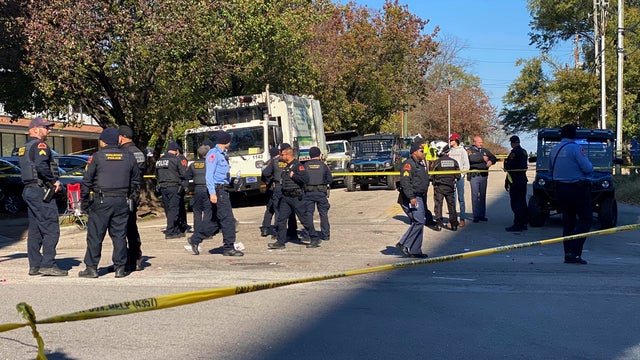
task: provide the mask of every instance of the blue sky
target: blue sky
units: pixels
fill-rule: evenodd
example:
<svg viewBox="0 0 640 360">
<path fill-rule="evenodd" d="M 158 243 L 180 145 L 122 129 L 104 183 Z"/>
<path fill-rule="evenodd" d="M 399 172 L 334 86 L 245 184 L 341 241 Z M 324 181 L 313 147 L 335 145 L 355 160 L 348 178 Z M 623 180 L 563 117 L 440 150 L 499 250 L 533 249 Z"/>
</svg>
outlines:
<svg viewBox="0 0 640 360">
<path fill-rule="evenodd" d="M 459 47 L 463 47 L 458 56 L 464 63 L 468 63 L 467 72 L 479 77 L 483 88 L 498 111 L 502 110 L 502 99 L 509 85 L 519 76 L 520 68 L 515 65 L 516 59 L 536 57 L 540 52 L 533 46 L 529 46 L 529 24 L 531 20 L 526 0 L 399 0 L 400 5 L 407 5 L 410 12 L 429 22 L 424 31 L 431 34 L 436 25 L 440 27 L 438 38 L 455 38 Z M 573 63 L 573 58 L 569 47 L 552 52 L 553 59 L 560 63 Z M 385 0 L 357 0 L 356 3 L 375 9 L 381 9 Z M 532 144 L 527 149 L 535 150 Z"/>
</svg>

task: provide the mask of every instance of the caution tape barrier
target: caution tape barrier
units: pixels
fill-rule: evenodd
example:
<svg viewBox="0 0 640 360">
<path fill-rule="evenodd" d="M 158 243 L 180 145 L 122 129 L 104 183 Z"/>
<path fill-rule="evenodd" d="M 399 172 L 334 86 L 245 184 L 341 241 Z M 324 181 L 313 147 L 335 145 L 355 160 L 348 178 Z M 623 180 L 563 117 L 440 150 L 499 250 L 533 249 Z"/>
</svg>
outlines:
<svg viewBox="0 0 640 360">
<path fill-rule="evenodd" d="M 123 315 L 141 312 L 157 310 L 196 303 L 224 297 L 297 284 L 329 280 L 339 278 L 393 270 L 403 268 L 458 260 L 504 252 L 528 247 L 551 244 L 579 238 L 604 235 L 620 232 L 640 229 L 640 224 L 633 224 L 608 229 L 595 231 L 543 240 L 502 246 L 456 254 L 376 266 L 346 271 L 345 272 L 319 276 L 249 285 L 195 291 L 134 300 L 100 306 L 68 314 L 50 317 L 42 320 L 37 320 L 32 308 L 26 303 L 19 303 L 16 307 L 18 312 L 26 319 L 28 323 L 18 323 L 0 324 L 0 333 L 19 328 L 28 326 L 32 327 L 32 333 L 38 344 L 38 354 L 37 359 L 46 359 L 44 352 L 44 342 L 37 331 L 36 324 L 46 324 L 76 321 Z"/>
</svg>

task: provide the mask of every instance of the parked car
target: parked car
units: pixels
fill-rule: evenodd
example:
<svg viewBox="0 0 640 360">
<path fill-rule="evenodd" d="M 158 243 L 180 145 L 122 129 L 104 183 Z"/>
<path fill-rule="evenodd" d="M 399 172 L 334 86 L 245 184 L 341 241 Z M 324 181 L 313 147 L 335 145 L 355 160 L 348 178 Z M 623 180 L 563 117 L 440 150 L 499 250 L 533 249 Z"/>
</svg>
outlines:
<svg viewBox="0 0 640 360">
<path fill-rule="evenodd" d="M 22 191 L 24 187 L 21 178 L 21 171 L 19 165 L 19 157 L 4 157 L 0 159 L 0 191 L 3 195 L 0 195 L 0 210 L 14 215 L 27 207 L 22 198 Z M 62 185 L 62 191 L 56 194 L 55 198 L 60 210 L 65 210 L 67 201 L 66 184 L 77 183 L 82 181 L 82 176 L 68 173 L 63 169 L 59 168 L 60 177 L 59 179 Z"/>
<path fill-rule="evenodd" d="M 69 175 L 78 175 L 82 176 L 84 174 L 89 157 L 89 155 L 53 155 L 58 162 L 58 166 L 62 169 Z"/>
</svg>

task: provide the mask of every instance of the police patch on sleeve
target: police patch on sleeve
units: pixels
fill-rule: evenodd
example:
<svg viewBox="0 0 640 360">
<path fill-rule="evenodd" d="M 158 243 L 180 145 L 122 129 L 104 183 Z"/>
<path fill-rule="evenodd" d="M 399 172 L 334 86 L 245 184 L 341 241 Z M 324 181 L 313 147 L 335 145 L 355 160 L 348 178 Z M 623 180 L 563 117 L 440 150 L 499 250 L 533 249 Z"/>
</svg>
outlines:
<svg viewBox="0 0 640 360">
<path fill-rule="evenodd" d="M 213 163 L 215 160 L 215 154 L 212 153 L 207 159 L 207 160 L 209 163 Z"/>
<path fill-rule="evenodd" d="M 408 171 L 410 171 L 412 168 L 410 164 L 408 163 L 406 163 L 403 168 L 403 170 Z"/>
</svg>

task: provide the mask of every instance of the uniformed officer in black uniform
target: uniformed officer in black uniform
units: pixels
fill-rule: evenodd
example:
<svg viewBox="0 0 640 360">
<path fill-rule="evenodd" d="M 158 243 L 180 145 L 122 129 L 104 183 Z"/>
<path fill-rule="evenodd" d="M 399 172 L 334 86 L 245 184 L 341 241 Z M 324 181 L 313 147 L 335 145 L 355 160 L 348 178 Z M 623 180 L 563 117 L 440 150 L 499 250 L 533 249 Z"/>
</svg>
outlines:
<svg viewBox="0 0 640 360">
<path fill-rule="evenodd" d="M 119 135 L 118 128 L 105 128 L 100 136 L 101 149 L 90 157 L 82 182 L 81 191 L 81 209 L 89 214 L 87 226 L 87 248 L 84 259 L 86 269 L 79 272 L 79 277 L 90 278 L 98 277 L 97 267 L 101 258 L 102 243 L 108 230 L 113 244 L 112 260 L 115 268 L 115 277 L 120 278 L 126 275 L 125 267 L 127 262 L 127 247 L 126 240 L 129 212 L 128 198 L 138 198 L 141 179 L 140 171 L 136 159 L 133 154 L 118 147 Z"/>
<path fill-rule="evenodd" d="M 395 246 L 399 250 L 406 256 L 411 257 L 424 258 L 428 256 L 422 252 L 423 233 L 425 224 L 426 194 L 429 182 L 428 170 L 425 163 L 425 157 L 423 143 L 414 142 L 410 149 L 410 155 L 401 166 L 398 202 L 411 222 L 410 227 Z"/>
<path fill-rule="evenodd" d="M 182 160 L 178 159 L 179 149 L 179 145 L 175 142 L 170 142 L 165 153 L 156 163 L 155 173 L 158 186 L 162 195 L 162 201 L 167 220 L 167 225 L 165 231 L 165 239 L 173 239 L 185 236 L 183 231 L 181 231 L 179 220 L 180 192 L 184 192 L 187 185 L 185 176 L 188 165 L 186 159 Z"/>
<path fill-rule="evenodd" d="M 137 225 L 137 209 L 140 198 L 129 197 L 129 209 L 130 213 L 127 225 L 127 240 L 128 250 L 127 271 L 138 271 L 142 270 L 142 261 L 141 240 Z M 137 147 L 133 141 L 133 131 L 129 126 L 123 125 L 118 128 L 119 134 L 119 140 L 120 148 L 132 154 L 136 160 L 140 173 L 141 179 L 144 175 L 146 168 L 146 158 L 143 152 Z"/>
<path fill-rule="evenodd" d="M 483 147 L 483 139 L 479 136 L 474 136 L 474 145 L 467 151 L 469 156 L 470 171 L 467 178 L 470 182 L 472 203 L 473 219 L 474 224 L 480 221 L 488 221 L 486 214 L 486 192 L 488 181 L 488 171 L 489 167 L 496 163 L 497 159 L 490 151 Z"/>
<path fill-rule="evenodd" d="M 458 222 L 455 201 L 455 188 L 457 181 L 460 177 L 460 173 L 450 173 L 448 174 L 432 174 L 431 178 L 434 185 L 434 200 L 435 206 L 434 208 L 438 230 L 444 226 L 442 215 L 443 199 L 446 200 L 449 216 L 449 226 L 451 230 L 456 231 L 458 227 Z M 457 161 L 448 156 L 448 145 L 438 153 L 438 158 L 434 163 L 433 168 L 434 172 L 443 171 L 455 172 L 459 171 L 459 165 Z"/>
<path fill-rule="evenodd" d="M 276 217 L 276 234 L 277 232 L 277 216 L 279 209 L 279 204 L 282 197 L 282 175 L 283 169 L 287 166 L 286 162 L 282 160 L 280 153 L 286 148 L 290 148 L 289 144 L 285 143 L 270 150 L 272 157 L 265 165 L 262 170 L 262 177 L 271 193 L 263 219 L 262 225 L 260 229 L 262 238 L 268 236 L 272 217 Z M 292 212 L 287 223 L 287 230 L 286 235 L 288 240 L 297 240 L 297 222 L 295 217 L 295 213 Z"/>
<path fill-rule="evenodd" d="M 288 144 L 282 144 L 281 158 L 287 165 L 283 168 L 282 177 L 282 196 L 279 206 L 279 211 L 277 215 L 277 239 L 274 243 L 269 243 L 268 247 L 272 249 L 281 249 L 285 248 L 286 236 L 287 231 L 286 224 L 291 213 L 294 212 L 307 232 L 310 238 L 310 243 L 306 245 L 309 249 L 319 247 L 321 242 L 315 230 L 312 217 L 307 214 L 307 206 L 303 199 L 304 189 L 304 185 L 309 183 L 309 176 L 305 168 L 294 156 L 293 148 Z"/>
<path fill-rule="evenodd" d="M 56 247 L 59 240 L 60 230 L 58 220 L 58 209 L 55 200 L 52 201 L 53 194 L 61 190 L 61 185 L 58 179 L 58 166 L 52 155 L 51 150 L 45 141 L 50 131 L 50 127 L 55 124 L 44 121 L 42 117 L 38 116 L 29 123 L 29 138 L 26 144 L 18 149 L 21 172 L 21 178 L 24 185 L 22 196 L 28 207 L 28 213 L 29 223 L 27 241 L 27 253 L 29 264 L 29 275 L 67 276 L 68 272 L 59 268 L 55 263 Z M 50 196 L 44 196 L 47 192 Z"/>
<path fill-rule="evenodd" d="M 193 214 L 193 221 L 194 233 L 207 229 L 214 226 L 212 218 L 212 207 L 210 201 L 206 183 L 205 162 L 206 155 L 211 146 L 203 144 L 197 150 L 198 157 L 188 168 L 185 176 L 187 180 L 193 180 L 192 189 L 193 194 L 190 203 Z"/>
<path fill-rule="evenodd" d="M 510 142 L 512 149 L 509 155 L 504 162 L 504 169 L 507 173 L 505 181 L 505 189 L 509 192 L 511 208 L 514 214 L 514 220 L 512 226 L 505 228 L 506 231 L 513 232 L 517 232 L 527 230 L 528 217 L 526 200 L 527 188 L 527 180 L 526 173 L 528 156 L 527 151 L 520 146 L 520 138 L 515 135 L 510 137 Z"/>
<path fill-rule="evenodd" d="M 188 224 L 186 211 L 185 200 L 186 191 L 188 188 L 188 181 L 183 181 L 183 186 L 181 190 L 178 195 L 180 196 L 178 211 L 179 224 L 179 228 L 182 233 L 188 232 L 193 233 L 192 226 Z M 182 164 L 187 164 L 183 166 L 188 167 L 188 159 L 184 156 L 182 147 L 180 146 L 180 142 L 179 144 L 177 157 L 181 165 Z"/>
<path fill-rule="evenodd" d="M 319 236 L 324 241 L 330 240 L 330 225 L 328 217 L 328 213 L 330 206 L 328 199 L 328 185 L 332 183 L 333 179 L 330 169 L 324 162 L 320 160 L 321 152 L 318 147 L 311 147 L 309 151 L 309 155 L 311 159 L 304 164 L 306 170 L 309 175 L 309 181 L 304 188 L 304 199 L 307 203 L 307 213 L 312 219 L 317 206 L 320 219 L 320 226 L 321 230 Z"/>
</svg>

